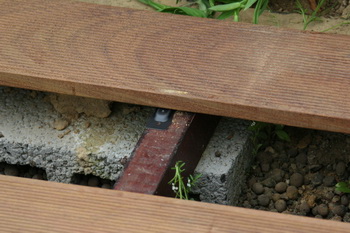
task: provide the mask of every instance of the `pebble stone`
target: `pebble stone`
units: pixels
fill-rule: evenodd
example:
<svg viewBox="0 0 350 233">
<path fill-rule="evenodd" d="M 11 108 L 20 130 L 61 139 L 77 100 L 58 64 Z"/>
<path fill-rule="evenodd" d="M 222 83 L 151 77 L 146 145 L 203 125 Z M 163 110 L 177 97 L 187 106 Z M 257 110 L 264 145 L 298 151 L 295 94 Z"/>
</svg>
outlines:
<svg viewBox="0 0 350 233">
<path fill-rule="evenodd" d="M 258 201 L 254 199 L 253 199 L 249 201 L 250 205 L 254 207 L 257 206 L 258 206 Z"/>
<path fill-rule="evenodd" d="M 284 193 L 285 192 L 287 188 L 287 184 L 284 182 L 280 182 L 276 184 L 275 187 L 276 192 L 280 193 Z"/>
<path fill-rule="evenodd" d="M 318 215 L 318 206 L 314 206 L 316 207 L 312 208 L 312 213 L 314 216 Z"/>
<path fill-rule="evenodd" d="M 349 205 L 349 200 L 347 196 L 346 195 L 342 195 L 344 196 L 341 196 L 340 203 L 341 201 L 341 204 L 345 206 Z"/>
<path fill-rule="evenodd" d="M 282 212 L 286 210 L 287 209 L 287 205 L 285 201 L 283 200 L 278 200 L 277 202 L 276 200 L 274 207 L 275 205 L 275 207 L 278 212 Z"/>
<path fill-rule="evenodd" d="M 336 166 L 336 169 L 335 170 L 337 175 L 339 176 L 343 176 L 346 170 L 346 164 L 342 161 L 340 162 L 338 162 Z"/>
<path fill-rule="evenodd" d="M 334 195 L 334 193 L 330 191 L 326 192 L 325 191 L 322 195 L 322 199 L 323 197 L 324 199 L 329 201 L 333 199 Z"/>
<path fill-rule="evenodd" d="M 348 212 L 344 215 L 343 220 L 345 222 L 350 222 L 350 212 Z"/>
<path fill-rule="evenodd" d="M 311 183 L 316 186 L 318 186 L 322 184 L 323 180 L 323 175 L 318 172 L 316 173 L 315 173 L 311 179 Z"/>
<path fill-rule="evenodd" d="M 336 195 L 332 198 L 332 202 L 335 203 L 339 202 L 340 200 L 340 196 Z"/>
<path fill-rule="evenodd" d="M 297 166 L 301 166 L 306 165 L 307 161 L 307 157 L 305 153 L 300 153 L 296 158 L 296 160 Z"/>
<path fill-rule="evenodd" d="M 303 213 L 308 214 L 310 212 L 310 208 L 308 204 L 306 203 L 308 202 L 302 202 L 299 207 L 299 210 Z"/>
<path fill-rule="evenodd" d="M 248 182 L 248 185 L 251 189 L 253 186 L 257 181 L 255 177 L 254 176 L 250 178 Z"/>
<path fill-rule="evenodd" d="M 270 169 L 270 165 L 268 163 L 265 163 L 261 164 L 261 171 L 264 172 L 268 172 Z"/>
<path fill-rule="evenodd" d="M 272 200 L 275 202 L 279 200 L 280 198 L 281 200 L 281 195 L 277 193 L 274 193 L 272 196 Z"/>
<path fill-rule="evenodd" d="M 253 192 L 258 195 L 262 194 L 264 192 L 264 188 L 262 184 L 258 183 L 254 183 L 252 187 Z"/>
<path fill-rule="evenodd" d="M 293 186 L 298 187 L 302 186 L 304 181 L 304 177 L 299 173 L 294 173 L 290 178 L 290 184 Z"/>
<path fill-rule="evenodd" d="M 330 217 L 330 220 L 337 221 L 342 221 L 342 217 L 337 215 L 335 217 L 334 215 L 331 219 Z"/>
<path fill-rule="evenodd" d="M 298 198 L 299 192 L 298 194 L 298 189 L 294 186 L 289 186 L 287 189 L 286 194 L 288 198 L 289 199 L 294 200 Z"/>
<path fill-rule="evenodd" d="M 68 127 L 69 123 L 67 120 L 63 119 L 59 119 L 55 120 L 53 124 L 53 128 L 60 131 L 63 130 Z"/>
<path fill-rule="evenodd" d="M 274 181 L 278 183 L 279 182 L 281 182 L 285 174 L 286 173 L 282 170 L 278 168 L 276 168 L 272 170 L 269 174 L 270 178 L 274 180 Z"/>
<path fill-rule="evenodd" d="M 322 217 L 326 217 L 328 215 L 329 211 L 328 206 L 325 204 L 321 204 L 317 206 L 317 210 L 318 214 L 322 216 Z"/>
<path fill-rule="evenodd" d="M 264 186 L 271 188 L 272 188 L 276 185 L 276 181 L 270 177 L 266 179 L 261 182 Z"/>
<path fill-rule="evenodd" d="M 330 175 L 326 176 L 323 180 L 323 185 L 327 187 L 331 187 L 335 185 L 335 180 L 334 176 L 328 176 Z"/>
<path fill-rule="evenodd" d="M 346 207 L 342 205 L 336 205 L 330 210 L 334 213 L 333 214 L 343 217 L 345 215 L 346 211 Z"/>
<path fill-rule="evenodd" d="M 267 195 L 261 194 L 263 195 L 258 196 L 258 202 L 260 205 L 265 207 L 269 205 L 270 201 L 270 199 Z"/>
</svg>

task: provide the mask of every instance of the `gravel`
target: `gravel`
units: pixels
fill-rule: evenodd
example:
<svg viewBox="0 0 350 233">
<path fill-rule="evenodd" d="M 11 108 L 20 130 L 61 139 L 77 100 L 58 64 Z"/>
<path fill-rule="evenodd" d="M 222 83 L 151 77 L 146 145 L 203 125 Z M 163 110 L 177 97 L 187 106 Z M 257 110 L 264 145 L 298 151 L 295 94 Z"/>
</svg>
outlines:
<svg viewBox="0 0 350 233">
<path fill-rule="evenodd" d="M 253 192 L 258 195 L 262 194 L 264 192 L 264 188 L 262 184 L 258 183 L 254 183 L 252 187 Z"/>
<path fill-rule="evenodd" d="M 329 209 L 327 205 L 325 204 L 320 204 L 317 208 L 317 213 L 322 216 L 325 217 L 328 215 L 329 211 Z"/>
<path fill-rule="evenodd" d="M 278 183 L 277 183 L 275 187 L 275 191 L 279 193 L 284 193 L 287 189 L 288 185 L 284 182 L 280 182 Z"/>
<path fill-rule="evenodd" d="M 265 207 L 269 205 L 270 201 L 270 199 L 267 195 L 263 194 L 259 196 L 258 197 L 258 201 L 259 205 L 264 206 L 265 206 Z"/>
<path fill-rule="evenodd" d="M 286 127 L 286 129 L 291 138 L 290 142 L 273 141 L 262 151 L 257 153 L 255 164 L 252 165 L 251 175 L 247 180 L 247 185 L 242 191 L 242 195 L 239 201 L 239 206 L 247 207 L 257 209 L 319 218 L 330 219 L 336 221 L 341 221 L 350 222 L 350 194 L 342 193 L 335 190 L 335 184 L 341 181 L 345 181 L 350 180 L 350 135 Z M 249 195 L 249 202 L 244 202 L 246 201 Z"/>
<path fill-rule="evenodd" d="M 294 200 L 298 198 L 299 192 L 298 194 L 298 189 L 294 186 L 288 186 L 288 187 L 286 191 L 286 196 L 287 196 L 289 200 Z"/>
<path fill-rule="evenodd" d="M 286 200 L 278 200 L 274 203 L 276 204 L 274 205 L 276 209 L 278 212 L 282 212 L 286 210 L 287 209 L 287 205 L 285 201 Z"/>
<path fill-rule="evenodd" d="M 342 161 L 338 163 L 337 162 L 336 168 L 335 170 L 337 175 L 339 176 L 343 176 L 346 170 L 346 164 Z"/>
<path fill-rule="evenodd" d="M 291 177 L 290 178 L 290 184 L 293 186 L 298 187 L 302 186 L 304 181 L 304 177 L 299 173 L 293 173 Z"/>
<path fill-rule="evenodd" d="M 327 175 L 323 180 L 323 185 L 327 187 L 332 187 L 336 184 L 335 177 L 333 176 Z"/>
</svg>

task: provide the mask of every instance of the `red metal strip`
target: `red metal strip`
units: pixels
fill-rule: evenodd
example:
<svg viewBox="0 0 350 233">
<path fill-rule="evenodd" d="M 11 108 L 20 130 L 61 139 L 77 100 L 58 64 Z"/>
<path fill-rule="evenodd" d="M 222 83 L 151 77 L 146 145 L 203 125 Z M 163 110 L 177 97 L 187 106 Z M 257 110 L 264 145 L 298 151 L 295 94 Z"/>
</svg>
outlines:
<svg viewBox="0 0 350 233">
<path fill-rule="evenodd" d="M 194 170 L 218 122 L 219 117 L 183 112 L 175 112 L 172 123 L 167 130 L 146 129 L 134 150 L 133 155 L 126 168 L 123 175 L 116 184 L 114 189 L 134 192 L 172 196 L 171 186 L 167 184 L 173 175 L 173 170 L 169 169 L 179 160 L 183 160 L 186 164 L 184 176 L 191 174 Z"/>
</svg>

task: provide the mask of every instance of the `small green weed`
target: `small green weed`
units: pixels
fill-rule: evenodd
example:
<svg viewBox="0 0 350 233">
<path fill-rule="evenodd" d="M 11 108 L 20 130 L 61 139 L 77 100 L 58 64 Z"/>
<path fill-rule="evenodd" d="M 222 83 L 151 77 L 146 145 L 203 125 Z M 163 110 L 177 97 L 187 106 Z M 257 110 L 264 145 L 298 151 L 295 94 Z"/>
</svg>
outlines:
<svg viewBox="0 0 350 233">
<path fill-rule="evenodd" d="M 320 19 L 317 15 L 321 8 L 324 4 L 327 1 L 325 0 L 321 0 L 319 1 L 317 6 L 315 10 L 309 15 L 309 13 L 302 5 L 299 0 L 297 0 L 296 3 L 297 8 L 299 9 L 298 12 L 299 13 L 302 15 L 303 19 L 303 30 L 306 30 L 309 24 L 314 21 L 320 20 Z"/>
<path fill-rule="evenodd" d="M 322 31 L 322 32 L 326 32 L 340 27 L 344 25 L 350 24 L 350 21 L 346 21 L 342 22 L 331 27 Z"/>
<path fill-rule="evenodd" d="M 174 167 L 170 169 L 175 170 L 175 174 L 173 178 L 167 183 L 171 185 L 172 185 L 172 190 L 176 193 L 175 198 L 183 199 L 185 200 L 189 200 L 189 192 L 190 194 L 192 188 L 196 183 L 201 176 L 201 174 L 198 174 L 194 176 L 190 175 L 187 179 L 187 183 L 185 184 L 183 175 L 181 174 L 186 170 L 183 168 L 185 165 L 185 163 L 181 161 L 177 161 Z"/>
<path fill-rule="evenodd" d="M 348 182 L 340 182 L 336 184 L 335 189 L 335 190 L 345 193 L 350 193 L 350 181 Z"/>
<path fill-rule="evenodd" d="M 252 6 L 252 5 L 256 4 L 253 19 L 253 23 L 258 23 L 258 18 L 264 11 L 267 7 L 269 0 L 212 0 L 197 0 L 193 3 L 190 3 L 184 6 L 178 7 L 172 7 L 162 4 L 157 3 L 151 0 L 137 0 L 154 8 L 160 12 L 164 12 L 176 14 L 186 15 L 198 17 L 209 18 L 225 19 L 233 16 L 233 20 L 237 22 L 239 21 L 239 15 L 242 10 L 246 10 Z M 197 5 L 198 8 L 193 8 L 192 5 Z M 176 3 L 180 2 L 180 0 L 177 0 Z"/>
<path fill-rule="evenodd" d="M 285 141 L 289 142 L 290 138 L 288 134 L 284 129 L 284 125 L 275 124 L 271 124 L 262 122 L 257 122 L 253 121 L 253 122 L 248 128 L 248 130 L 252 131 L 252 134 L 251 139 L 254 147 L 253 150 L 253 154 L 257 154 L 259 150 L 266 148 L 271 142 L 277 138 L 283 141 Z"/>
</svg>

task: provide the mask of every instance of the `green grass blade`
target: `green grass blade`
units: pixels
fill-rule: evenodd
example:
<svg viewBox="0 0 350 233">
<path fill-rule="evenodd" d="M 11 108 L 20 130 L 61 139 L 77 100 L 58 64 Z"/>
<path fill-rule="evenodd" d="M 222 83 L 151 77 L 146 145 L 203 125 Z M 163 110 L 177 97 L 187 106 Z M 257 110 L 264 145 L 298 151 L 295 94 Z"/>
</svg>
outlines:
<svg viewBox="0 0 350 233">
<path fill-rule="evenodd" d="M 220 12 L 229 11 L 236 9 L 241 7 L 241 2 L 237 2 L 233 3 L 220 5 L 217 5 L 209 8 L 209 10 Z"/>
<path fill-rule="evenodd" d="M 228 4 L 236 2 L 242 2 L 247 0 L 242 0 L 244 1 L 240 0 L 220 0 L 216 2 Z"/>
<path fill-rule="evenodd" d="M 247 4 L 245 5 L 244 10 L 246 10 L 252 6 L 257 0 L 248 0 Z"/>
<path fill-rule="evenodd" d="M 205 12 L 198 9 L 187 7 L 169 7 L 167 8 L 162 10 L 159 12 L 163 12 L 176 14 L 192 16 L 206 18 L 208 17 L 206 13 Z"/>
<path fill-rule="evenodd" d="M 217 18 L 217 19 L 222 20 L 226 19 L 232 16 L 233 16 L 234 12 L 234 10 L 230 11 L 226 11 L 221 13 Z"/>
<path fill-rule="evenodd" d="M 284 141 L 290 142 L 290 138 L 288 134 L 283 130 L 276 130 L 275 132 L 278 138 Z"/>
</svg>

